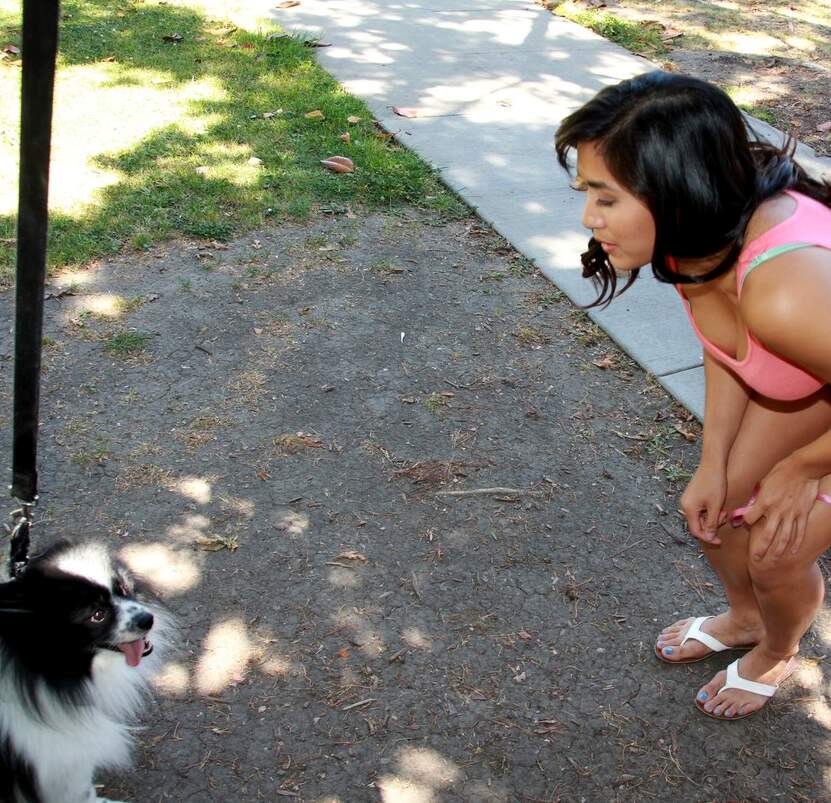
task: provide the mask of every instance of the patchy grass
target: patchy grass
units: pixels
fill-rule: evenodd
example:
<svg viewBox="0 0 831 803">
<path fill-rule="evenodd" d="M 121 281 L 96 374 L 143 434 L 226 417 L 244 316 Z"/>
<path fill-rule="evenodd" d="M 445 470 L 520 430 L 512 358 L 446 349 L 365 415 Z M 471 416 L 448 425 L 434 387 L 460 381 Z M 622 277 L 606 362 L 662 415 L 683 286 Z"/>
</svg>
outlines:
<svg viewBox="0 0 831 803">
<path fill-rule="evenodd" d="M 441 185 L 429 167 L 378 130 L 365 105 L 345 92 L 317 63 L 301 37 L 284 36 L 276 25 L 242 27 L 224 18 L 222 4 L 196 0 L 170 0 L 164 4 L 129 0 L 66 0 L 62 5 L 59 61 L 56 88 L 50 192 L 51 218 L 49 246 L 50 266 L 77 266 L 127 246 L 144 250 L 162 239 L 180 235 L 220 241 L 274 219 L 313 216 L 319 207 L 347 211 L 350 205 L 381 207 L 410 202 L 443 216 L 464 213 L 463 204 Z M 0 142 L 0 285 L 11 282 L 17 205 L 17 167 L 20 73 L 18 57 L 7 53 L 0 76 L 0 108 L 8 126 Z M 0 34 L 4 43 L 20 46 L 20 7 L 14 0 L 0 0 Z M 355 174 L 332 174 L 319 161 L 335 153 L 351 157 L 356 166 Z M 305 116 L 314 110 L 322 114 L 316 119 Z M 348 129 L 351 142 L 339 139 Z"/>
<path fill-rule="evenodd" d="M 114 335 L 106 342 L 106 350 L 112 354 L 119 356 L 131 356 L 144 351 L 149 343 L 152 337 L 150 333 L 135 331 L 125 331 Z"/>
<path fill-rule="evenodd" d="M 424 400 L 423 404 L 430 412 L 435 413 L 448 405 L 449 401 L 447 396 L 439 392 L 433 392 Z"/>
<path fill-rule="evenodd" d="M 633 52 L 654 56 L 662 56 L 668 51 L 657 28 L 653 26 L 645 26 L 619 17 L 605 10 L 587 8 L 571 0 L 567 0 L 554 8 L 554 13 L 565 17 L 585 27 Z"/>
</svg>

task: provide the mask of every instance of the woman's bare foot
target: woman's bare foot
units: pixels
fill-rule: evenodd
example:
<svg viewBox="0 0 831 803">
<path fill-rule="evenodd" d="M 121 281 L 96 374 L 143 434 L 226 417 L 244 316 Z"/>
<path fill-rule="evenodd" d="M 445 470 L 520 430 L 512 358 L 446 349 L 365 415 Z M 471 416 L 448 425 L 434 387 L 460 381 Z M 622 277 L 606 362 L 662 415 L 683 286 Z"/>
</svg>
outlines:
<svg viewBox="0 0 831 803">
<path fill-rule="evenodd" d="M 701 630 L 729 647 L 738 649 L 756 645 L 764 635 L 764 627 L 760 620 L 756 622 L 741 620 L 730 610 L 708 619 L 701 626 Z M 662 631 L 656 643 L 656 650 L 665 661 L 674 662 L 687 662 L 705 657 L 713 652 L 710 648 L 693 637 L 682 646 L 680 646 L 695 618 L 687 618 L 674 623 Z"/>
<path fill-rule="evenodd" d="M 729 718 L 745 716 L 762 708 L 768 701 L 769 697 L 740 689 L 730 688 L 718 693 L 726 681 L 726 671 L 720 671 L 699 692 L 696 698 L 696 704 L 706 712 L 716 717 Z M 741 658 L 738 668 L 740 677 L 744 680 L 777 686 L 792 674 L 798 663 L 797 657 L 783 658 L 771 655 L 760 644 Z"/>
</svg>

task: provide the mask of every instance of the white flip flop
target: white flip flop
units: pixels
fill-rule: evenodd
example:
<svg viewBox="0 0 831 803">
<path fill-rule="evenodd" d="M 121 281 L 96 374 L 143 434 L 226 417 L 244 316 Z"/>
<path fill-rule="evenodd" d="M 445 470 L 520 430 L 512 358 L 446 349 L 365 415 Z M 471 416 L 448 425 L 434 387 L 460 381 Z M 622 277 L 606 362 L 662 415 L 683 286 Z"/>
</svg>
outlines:
<svg viewBox="0 0 831 803">
<path fill-rule="evenodd" d="M 724 644 L 714 637 L 702 631 L 700 626 L 706 621 L 715 617 L 706 616 L 695 618 L 677 648 L 682 648 L 687 641 L 692 639 L 700 642 L 709 648 L 710 652 L 695 658 L 672 660 L 666 658 L 656 646 L 655 653 L 660 660 L 672 664 L 685 664 L 708 659 L 711 655 L 729 650 L 746 650 L 751 649 L 753 645 L 747 645 L 732 647 Z"/>
<path fill-rule="evenodd" d="M 769 698 L 773 697 L 784 682 L 793 674 L 797 667 L 797 662 L 793 660 L 791 667 L 780 680 L 778 685 L 766 684 L 742 678 L 739 674 L 738 669 L 740 658 L 726 667 L 726 683 L 719 689 L 718 694 L 728 689 L 735 689 L 745 691 Z M 731 717 L 722 716 L 709 712 L 696 700 L 696 707 L 704 714 L 712 718 L 724 721 L 731 721 L 748 717 L 762 709 L 756 709 L 747 713 Z"/>
</svg>

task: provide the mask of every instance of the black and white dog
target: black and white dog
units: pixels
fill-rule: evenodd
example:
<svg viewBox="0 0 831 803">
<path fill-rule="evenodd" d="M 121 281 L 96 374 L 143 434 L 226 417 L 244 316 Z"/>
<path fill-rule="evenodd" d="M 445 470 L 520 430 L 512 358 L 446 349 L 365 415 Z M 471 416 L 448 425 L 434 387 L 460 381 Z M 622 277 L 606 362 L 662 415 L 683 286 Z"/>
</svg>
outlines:
<svg viewBox="0 0 831 803">
<path fill-rule="evenodd" d="M 150 677 L 158 668 L 159 658 L 147 636 L 152 629 L 155 642 L 164 637 L 164 614 L 156 604 L 138 599 L 133 581 L 123 568 L 113 563 L 106 548 L 96 543 L 60 543 L 33 559 L 17 578 L 0 584 L 0 801 L 11 803 L 92 803 L 98 799 L 92 781 L 95 770 L 129 765 L 132 727 L 143 701 Z"/>
</svg>

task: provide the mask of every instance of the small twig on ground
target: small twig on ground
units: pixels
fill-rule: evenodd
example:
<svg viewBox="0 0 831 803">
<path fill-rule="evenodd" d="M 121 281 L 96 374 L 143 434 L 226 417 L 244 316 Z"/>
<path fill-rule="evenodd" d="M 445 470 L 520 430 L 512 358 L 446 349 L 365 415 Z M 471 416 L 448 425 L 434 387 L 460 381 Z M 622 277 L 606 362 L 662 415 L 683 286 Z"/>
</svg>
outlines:
<svg viewBox="0 0 831 803">
<path fill-rule="evenodd" d="M 545 496 L 546 492 L 540 491 L 521 489 L 502 487 L 492 487 L 488 488 L 461 490 L 436 491 L 433 495 L 451 496 L 464 497 L 462 496 L 490 495 L 494 494 L 516 496 L 522 495 L 531 496 Z"/>
<path fill-rule="evenodd" d="M 610 557 L 614 558 L 622 554 L 633 547 L 643 542 L 644 538 L 642 538 L 626 546 L 622 549 L 615 553 Z"/>
<path fill-rule="evenodd" d="M 350 704 L 345 706 L 340 709 L 342 711 L 347 711 L 358 707 L 362 707 L 371 704 L 369 703 L 375 702 L 377 698 L 368 698 L 361 701 Z"/>
<path fill-rule="evenodd" d="M 702 602 L 706 604 L 706 601 L 700 589 L 689 580 L 686 576 L 682 568 L 682 564 L 675 562 L 675 567 L 684 583 L 686 584 L 698 595 Z"/>
<path fill-rule="evenodd" d="M 649 440 L 648 436 L 640 435 L 636 436 L 628 435 L 616 430 L 612 430 L 613 434 L 621 438 L 629 440 L 639 441 L 641 442 Z"/>
</svg>

